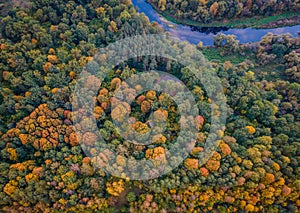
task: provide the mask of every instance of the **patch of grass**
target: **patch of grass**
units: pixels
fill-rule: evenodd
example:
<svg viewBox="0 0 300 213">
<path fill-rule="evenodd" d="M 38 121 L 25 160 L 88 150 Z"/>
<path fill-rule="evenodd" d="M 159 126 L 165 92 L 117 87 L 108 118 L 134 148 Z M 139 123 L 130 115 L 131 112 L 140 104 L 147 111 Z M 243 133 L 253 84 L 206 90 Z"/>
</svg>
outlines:
<svg viewBox="0 0 300 213">
<path fill-rule="evenodd" d="M 270 23 L 275 22 L 281 20 L 288 19 L 296 17 L 298 17 L 298 24 L 300 24 L 300 17 L 299 12 L 288 12 L 284 13 L 271 16 L 263 17 L 262 17 L 243 18 L 241 22 L 241 19 L 234 19 L 229 22 L 227 26 L 232 27 L 243 27 L 262 28 L 267 28 L 264 26 L 266 26 Z"/>
<path fill-rule="evenodd" d="M 275 81 L 280 79 L 283 80 L 287 80 L 285 73 L 285 69 L 283 65 L 279 63 L 274 64 L 270 63 L 271 64 L 263 65 L 265 66 L 255 65 L 255 67 L 253 69 L 258 79 L 260 80 Z"/>
<path fill-rule="evenodd" d="M 201 50 L 203 54 L 209 61 L 213 61 L 221 63 L 224 63 L 225 61 L 229 61 L 233 64 L 238 64 L 242 62 L 243 62 L 248 59 L 251 60 L 252 58 L 253 57 L 249 58 L 249 56 L 245 55 L 240 55 L 239 53 L 235 53 L 228 55 L 224 55 L 223 57 L 220 53 L 219 49 L 214 47 L 206 47 Z"/>
<path fill-rule="evenodd" d="M 260 65 L 258 64 L 256 59 L 254 53 L 249 50 L 245 50 L 245 55 L 241 55 L 238 53 L 234 53 L 230 55 L 226 55 L 222 56 L 220 53 L 219 49 L 215 47 L 206 47 L 201 50 L 203 54 L 209 61 L 213 61 L 221 64 L 225 62 L 226 61 L 230 61 L 231 63 L 236 65 L 247 60 L 253 61 L 254 65 L 254 66 L 251 70 L 254 72 L 257 79 L 260 80 L 275 81 L 279 79 L 286 80 L 285 71 L 285 70 L 284 66 L 280 63 L 272 63 L 265 65 Z"/>
</svg>

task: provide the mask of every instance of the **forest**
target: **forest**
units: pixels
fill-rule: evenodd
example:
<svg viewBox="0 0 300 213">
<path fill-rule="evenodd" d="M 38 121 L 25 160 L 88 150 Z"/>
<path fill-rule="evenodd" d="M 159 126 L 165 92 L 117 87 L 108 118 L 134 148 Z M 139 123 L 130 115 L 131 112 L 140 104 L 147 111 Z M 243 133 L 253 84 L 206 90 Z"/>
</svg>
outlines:
<svg viewBox="0 0 300 213">
<path fill-rule="evenodd" d="M 273 24 L 282 26 L 287 25 L 299 24 L 300 22 L 299 12 L 300 8 L 300 1 L 280 0 L 268 0 L 264 1 L 260 0 L 189 0 L 147 0 L 151 5 L 169 19 L 179 23 L 183 23 L 195 26 L 201 26 L 205 25 L 210 26 L 217 26 L 221 25 L 244 27 L 254 26 L 257 27 L 269 28 Z M 262 19 L 266 17 L 272 17 L 271 20 L 265 21 Z M 249 20 L 249 23 L 245 22 L 245 18 Z"/>
<path fill-rule="evenodd" d="M 120 177 L 114 176 L 102 169 L 94 168 L 95 160 L 101 165 L 107 162 L 111 152 L 107 151 L 98 155 L 96 135 L 92 132 L 78 132 L 76 122 L 81 124 L 80 128 L 89 127 L 91 121 L 84 118 L 83 113 L 72 108 L 74 90 L 84 69 L 99 71 L 99 67 L 93 66 L 98 49 L 130 36 L 163 33 L 163 29 L 144 15 L 137 12 L 130 0 L 31 0 L 29 5 L 12 9 L 1 16 L 0 57 L 0 204 L 1 212 L 214 212 L 298 212 L 300 207 L 300 168 L 299 164 L 300 144 L 300 36 L 266 34 L 259 42 L 240 44 L 235 35 L 218 34 L 214 38 L 214 46 L 203 46 L 200 40 L 196 47 L 209 62 L 211 69 L 221 80 L 227 108 L 227 119 L 223 130 L 217 132 L 217 147 L 206 161 L 202 162 L 199 157 L 205 150 L 205 143 L 212 127 L 211 118 L 213 102 L 204 87 L 186 68 L 170 59 L 152 56 L 138 57 L 111 69 L 94 97 L 95 103 L 93 114 L 99 131 L 109 148 L 118 154 L 113 161 L 113 169 Z M 197 130 L 195 145 L 183 162 L 166 174 L 149 180 L 133 180 L 124 173 L 128 169 L 137 176 L 136 160 L 147 159 L 156 169 L 151 175 L 156 177 L 161 165 L 167 161 L 167 153 L 176 138 L 187 140 L 178 135 L 180 114 L 179 107 L 166 95 L 153 89 L 136 96 L 141 87 L 128 88 L 125 81 L 132 75 L 153 69 L 164 70 L 180 79 L 193 94 L 200 113 L 195 119 Z M 269 15 L 300 10 L 300 3 L 296 1 L 251 1 L 167 1 L 153 2 L 163 11 L 168 11 L 179 18 L 190 18 L 201 23 L 230 18 Z M 151 135 L 154 144 L 141 145 L 125 141 L 114 126 L 113 120 L 121 121 L 126 115 L 132 116 L 130 129 L 143 135 L 149 132 L 152 124 L 147 121 L 150 111 L 153 111 L 153 123 L 167 120 L 164 133 Z M 120 85 L 125 86 L 127 98 L 135 98 L 131 105 L 116 99 L 112 94 Z M 85 85 L 90 89 L 99 83 L 96 73 L 90 72 Z M 190 50 L 190 44 L 184 42 L 174 49 L 179 53 Z M 146 76 L 141 79 L 147 84 L 157 76 Z M 101 55 L 100 61 L 109 61 L 109 53 Z M 161 41 L 166 45 L 175 45 L 170 41 Z M 181 85 L 171 89 L 181 90 Z M 171 159 L 175 162 L 180 160 L 175 157 Z"/>
</svg>

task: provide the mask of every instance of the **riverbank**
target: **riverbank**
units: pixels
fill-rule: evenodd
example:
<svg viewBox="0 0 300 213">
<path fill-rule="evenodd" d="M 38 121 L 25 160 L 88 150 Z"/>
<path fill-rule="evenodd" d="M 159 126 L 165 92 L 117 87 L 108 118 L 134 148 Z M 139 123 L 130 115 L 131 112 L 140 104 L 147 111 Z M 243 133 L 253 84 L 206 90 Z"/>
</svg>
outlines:
<svg viewBox="0 0 300 213">
<path fill-rule="evenodd" d="M 239 40 L 241 45 L 243 44 L 260 41 L 262 37 L 269 33 L 276 34 L 284 34 L 289 33 L 293 37 L 297 37 L 300 31 L 300 25 L 281 27 L 277 27 L 266 29 L 243 28 L 227 27 L 204 27 L 206 26 L 198 27 L 187 25 L 177 24 L 172 21 L 165 18 L 152 6 L 144 0 L 132 0 L 132 4 L 136 7 L 139 13 L 144 13 L 148 17 L 151 22 L 156 22 L 162 28 L 167 32 L 178 38 L 183 41 L 185 40 L 193 44 L 197 45 L 201 41 L 203 44 L 203 46 L 213 46 L 214 38 L 218 33 L 222 33 L 228 35 L 235 35 L 237 40 Z M 267 24 L 272 22 L 270 21 L 265 21 L 261 23 Z M 268 17 L 274 19 L 275 21 L 274 17 Z M 285 15 L 281 15 L 282 18 Z"/>
<path fill-rule="evenodd" d="M 146 0 L 148 4 L 150 4 L 156 12 L 163 16 L 166 19 L 171 22 L 178 24 L 194 26 L 199 27 L 217 27 L 240 28 L 244 28 L 265 29 L 269 29 L 277 27 L 281 27 L 299 25 L 300 23 L 300 12 L 291 12 L 265 17 L 257 17 L 246 18 L 240 19 L 226 20 L 221 22 L 219 21 L 215 21 L 207 24 L 196 22 L 197 21 L 179 19 L 172 14 L 167 11 L 162 11 L 154 4 L 150 0 Z"/>
</svg>

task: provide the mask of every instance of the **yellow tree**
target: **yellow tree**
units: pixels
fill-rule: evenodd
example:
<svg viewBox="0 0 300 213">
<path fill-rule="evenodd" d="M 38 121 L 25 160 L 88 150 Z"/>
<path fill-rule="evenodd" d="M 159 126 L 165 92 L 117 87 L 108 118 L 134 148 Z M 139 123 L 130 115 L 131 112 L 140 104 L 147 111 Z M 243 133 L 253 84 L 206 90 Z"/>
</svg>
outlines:
<svg viewBox="0 0 300 213">
<path fill-rule="evenodd" d="M 166 0 L 159 0 L 158 2 L 158 6 L 161 10 L 162 11 L 166 10 L 165 9 L 166 4 Z"/>
<path fill-rule="evenodd" d="M 218 12 L 219 5 L 218 2 L 214 2 L 211 6 L 210 9 L 210 13 L 214 16 L 216 16 Z"/>
</svg>

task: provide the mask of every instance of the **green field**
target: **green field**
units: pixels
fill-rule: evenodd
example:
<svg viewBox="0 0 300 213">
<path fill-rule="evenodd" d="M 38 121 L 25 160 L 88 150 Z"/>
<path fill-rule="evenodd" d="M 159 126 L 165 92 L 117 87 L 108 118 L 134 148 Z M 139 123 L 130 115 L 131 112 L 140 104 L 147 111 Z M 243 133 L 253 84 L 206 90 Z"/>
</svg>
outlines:
<svg viewBox="0 0 300 213">
<path fill-rule="evenodd" d="M 224 63 L 225 61 L 229 61 L 234 64 L 238 64 L 245 61 L 246 59 L 250 59 L 249 56 L 246 55 L 244 56 L 237 53 L 236 53 L 229 55 L 221 55 L 219 49 L 214 47 L 206 47 L 201 50 L 204 56 L 210 61 L 221 63 Z M 254 59 L 254 57 L 251 57 L 251 59 Z"/>
</svg>

